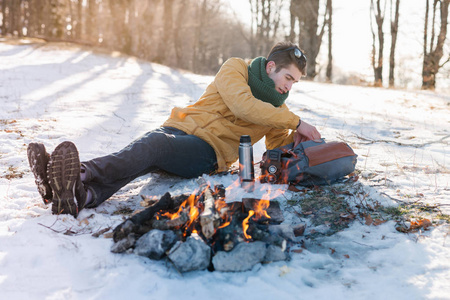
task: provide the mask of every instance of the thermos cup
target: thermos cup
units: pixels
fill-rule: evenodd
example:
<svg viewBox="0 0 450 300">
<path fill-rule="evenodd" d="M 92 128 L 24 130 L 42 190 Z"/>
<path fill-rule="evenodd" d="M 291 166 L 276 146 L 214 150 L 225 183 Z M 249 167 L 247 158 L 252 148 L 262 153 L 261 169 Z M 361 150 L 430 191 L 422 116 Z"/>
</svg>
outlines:
<svg viewBox="0 0 450 300">
<path fill-rule="evenodd" d="M 254 175 L 253 154 L 253 150 L 251 142 L 251 139 L 249 135 L 243 135 L 240 137 L 239 156 L 239 173 L 241 185 L 242 189 L 243 188 L 248 192 L 252 192 L 254 189 Z"/>
</svg>

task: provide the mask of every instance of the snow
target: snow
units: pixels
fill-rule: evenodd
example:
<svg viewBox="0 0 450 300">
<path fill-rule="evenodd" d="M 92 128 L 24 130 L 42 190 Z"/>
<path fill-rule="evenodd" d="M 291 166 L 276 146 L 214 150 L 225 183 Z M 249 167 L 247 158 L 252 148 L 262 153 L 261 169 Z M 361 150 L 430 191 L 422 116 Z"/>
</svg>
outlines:
<svg viewBox="0 0 450 300">
<path fill-rule="evenodd" d="M 144 176 L 131 183 L 98 208 L 82 210 L 78 218 L 52 215 L 50 206 L 45 206 L 37 192 L 26 156 L 26 146 L 31 141 L 44 142 L 49 152 L 62 141 L 71 140 L 77 145 L 83 161 L 118 150 L 142 134 L 161 125 L 175 106 L 186 106 L 196 101 L 213 77 L 200 76 L 120 55 L 94 52 L 88 49 L 62 44 L 37 44 L 19 45 L 0 43 L 0 139 L 0 299 L 275 299 L 324 298 L 345 299 L 450 299 L 450 243 L 447 239 L 450 226 L 444 223 L 422 232 L 406 234 L 397 232 L 393 220 L 374 227 L 355 220 L 348 228 L 333 235 L 320 237 L 314 243 L 306 241 L 307 247 L 300 253 L 291 253 L 291 261 L 259 265 L 249 272 L 231 273 L 201 271 L 179 274 L 168 261 L 154 261 L 131 254 L 114 254 L 110 252 L 112 238 L 93 238 L 91 234 L 107 227 L 113 228 L 123 221 L 123 215 L 113 213 L 122 208 L 140 209 L 140 194 L 159 197 L 167 190 L 174 195 L 195 190 L 197 185 L 194 179 L 188 180 L 157 173 Z M 448 148 L 450 96 L 432 92 L 379 89 L 308 82 L 300 82 L 293 88 L 287 104 L 306 121 L 315 125 L 326 139 L 347 141 L 359 156 L 357 168 L 360 173 L 360 187 L 369 198 L 384 205 L 398 205 L 392 198 L 404 201 L 419 201 L 433 205 L 440 204 L 444 213 L 450 213 L 449 152 Z M 274 186 L 256 183 L 256 191 L 249 196 L 261 197 L 270 189 L 272 199 L 278 200 L 285 210 L 287 223 L 297 221 L 286 202 L 298 196 L 284 185 Z M 213 184 L 222 184 L 227 187 L 227 201 L 234 201 L 248 195 L 236 183 L 237 175 L 204 177 Z M 265 147 L 261 141 L 254 148 L 256 162 L 260 159 Z M 359 198 L 347 199 L 353 207 L 358 204 Z"/>
</svg>

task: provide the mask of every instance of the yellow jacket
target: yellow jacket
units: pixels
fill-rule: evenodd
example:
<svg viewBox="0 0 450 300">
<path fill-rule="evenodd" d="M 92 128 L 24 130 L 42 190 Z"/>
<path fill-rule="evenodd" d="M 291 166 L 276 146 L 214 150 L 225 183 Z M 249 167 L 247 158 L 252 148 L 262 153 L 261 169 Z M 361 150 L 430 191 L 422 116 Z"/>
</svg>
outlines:
<svg viewBox="0 0 450 300">
<path fill-rule="evenodd" d="M 298 125 L 300 118 L 289 110 L 285 104 L 279 107 L 275 107 L 271 104 L 260 100 L 254 97 L 248 84 L 248 64 L 241 58 L 231 58 L 224 63 L 212 82 L 197 102 L 184 108 L 175 107 L 172 111 L 170 118 L 162 125 L 176 128 L 200 138 L 212 146 L 216 153 L 218 165 L 218 172 L 226 171 L 238 158 L 238 148 L 241 135 L 249 135 L 253 144 L 266 136 L 266 149 L 273 149 L 293 142 L 293 131 L 291 134 L 289 129 L 294 130 Z"/>
</svg>

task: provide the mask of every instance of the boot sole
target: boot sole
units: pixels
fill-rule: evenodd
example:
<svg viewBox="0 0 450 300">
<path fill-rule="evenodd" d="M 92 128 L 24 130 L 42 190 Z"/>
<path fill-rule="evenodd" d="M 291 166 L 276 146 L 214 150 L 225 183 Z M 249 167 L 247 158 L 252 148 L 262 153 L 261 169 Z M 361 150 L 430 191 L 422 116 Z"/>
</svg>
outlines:
<svg viewBox="0 0 450 300">
<path fill-rule="evenodd" d="M 63 142 L 55 148 L 54 152 L 51 155 L 48 167 L 49 183 L 53 191 L 52 208 L 52 214 L 70 214 L 77 218 L 78 212 L 78 208 L 74 198 L 74 186 L 80 173 L 80 164 L 79 155 L 76 146 L 71 142 Z"/>
<path fill-rule="evenodd" d="M 35 178 L 35 182 L 37 186 L 39 194 L 40 194 L 45 204 L 49 204 L 52 199 L 52 191 L 48 181 L 47 174 L 47 167 L 49 159 L 44 145 L 40 143 L 29 143 L 27 150 L 27 154 L 30 168 Z"/>
</svg>

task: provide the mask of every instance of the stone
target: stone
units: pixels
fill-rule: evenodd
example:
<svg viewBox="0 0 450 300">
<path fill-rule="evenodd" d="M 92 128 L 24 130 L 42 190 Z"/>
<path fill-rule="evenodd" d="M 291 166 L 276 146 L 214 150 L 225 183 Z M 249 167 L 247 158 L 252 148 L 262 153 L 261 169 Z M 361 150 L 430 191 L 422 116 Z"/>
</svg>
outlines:
<svg viewBox="0 0 450 300">
<path fill-rule="evenodd" d="M 135 245 L 136 241 L 136 237 L 134 233 L 130 233 L 129 235 L 117 242 L 113 244 L 111 248 L 111 252 L 116 253 L 122 253 L 131 248 Z"/>
<path fill-rule="evenodd" d="M 177 242 L 172 248 L 169 252 L 168 256 L 176 268 L 181 272 L 187 272 L 197 270 L 203 270 L 207 268 L 210 264 L 211 256 L 211 248 L 207 245 L 204 242 L 196 233 L 187 238 L 186 242 Z"/>
<path fill-rule="evenodd" d="M 302 236 L 303 236 L 306 228 L 306 224 L 297 224 L 299 225 L 295 225 L 293 228 L 294 233 L 295 237 Z"/>
<path fill-rule="evenodd" d="M 168 230 L 162 231 L 164 230 L 153 229 L 142 236 L 136 243 L 135 249 L 135 253 L 139 255 L 148 257 L 152 259 L 158 260 L 164 257 L 166 251 L 170 250 L 175 243 L 177 242 L 178 238 L 176 234 L 172 231 Z"/>
<path fill-rule="evenodd" d="M 257 241 L 250 243 L 240 243 L 234 247 L 232 251 L 228 252 L 222 251 L 217 252 L 212 260 L 215 271 L 232 272 L 247 271 L 252 269 L 256 264 L 261 263 L 266 255 L 267 248 L 264 242 Z"/>
<path fill-rule="evenodd" d="M 268 228 L 270 233 L 272 234 L 276 234 L 283 238 L 287 240 L 291 240 L 291 241 L 295 239 L 294 230 L 292 226 L 283 224 L 281 225 L 270 225 Z"/>
<path fill-rule="evenodd" d="M 268 263 L 270 262 L 283 261 L 287 260 L 289 257 L 287 252 L 280 247 L 273 245 L 269 245 L 267 248 L 266 254 L 263 260 L 263 262 Z"/>
</svg>

